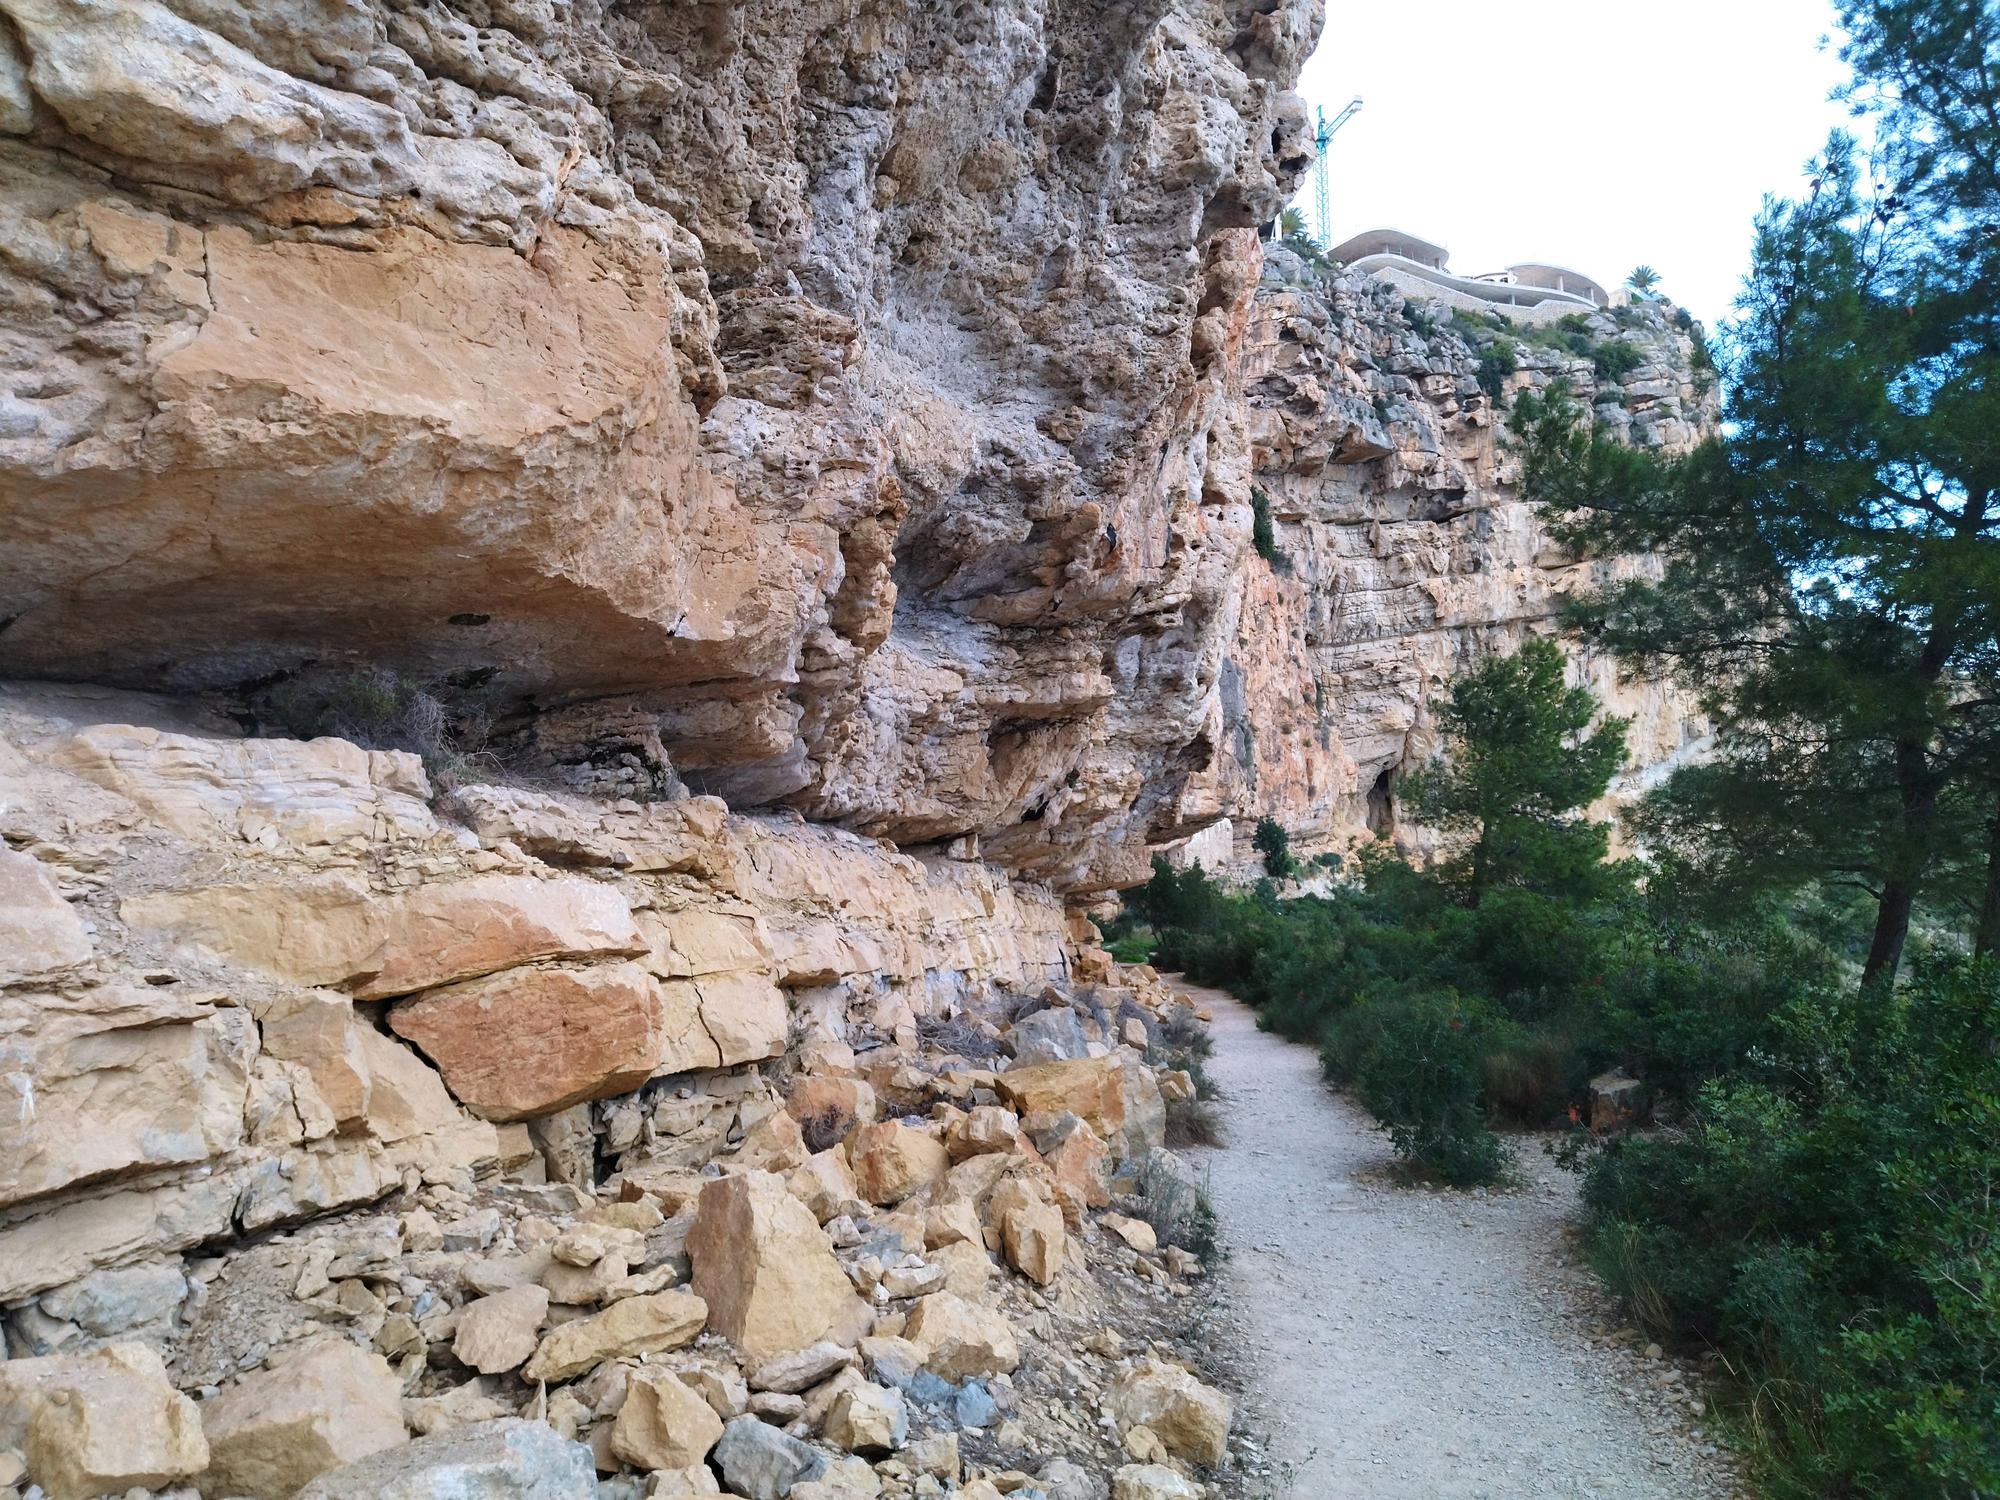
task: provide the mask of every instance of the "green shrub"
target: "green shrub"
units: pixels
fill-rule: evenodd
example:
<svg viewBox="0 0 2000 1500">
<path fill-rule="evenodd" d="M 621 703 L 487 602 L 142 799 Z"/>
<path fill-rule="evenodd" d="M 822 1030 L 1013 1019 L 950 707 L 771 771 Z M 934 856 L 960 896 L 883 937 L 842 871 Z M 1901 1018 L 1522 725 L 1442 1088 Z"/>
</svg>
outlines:
<svg viewBox="0 0 2000 1500">
<path fill-rule="evenodd" d="M 1495 405 L 1500 404 L 1504 392 L 1506 379 L 1519 369 L 1518 345 L 1504 337 L 1494 341 L 1480 352 L 1476 378 L 1481 389 Z"/>
<path fill-rule="evenodd" d="M 1361 1007 L 1370 1036 L 1355 1060 L 1353 1081 L 1356 1097 L 1379 1119 L 1400 1156 L 1451 1185 L 1463 1186 L 1489 1181 L 1498 1174 L 1505 1160 L 1500 1142 L 1486 1126 L 1481 1101 L 1481 1058 L 1483 1033 L 1490 1023 L 1479 1008 L 1454 995 L 1442 994 Z"/>
<path fill-rule="evenodd" d="M 1259 818 L 1253 837 L 1253 847 L 1261 854 L 1263 866 L 1267 874 L 1275 879 L 1286 878 L 1294 873 L 1295 865 L 1289 850 L 1289 835 L 1287 830 L 1273 818 Z"/>
<path fill-rule="evenodd" d="M 1634 343 L 1616 338 L 1595 343 L 1588 352 L 1600 381 L 1617 382 L 1645 362 L 1645 355 Z"/>
<path fill-rule="evenodd" d="M 1724 1078 L 1704 1089 L 1694 1125 L 1684 1134 L 1621 1143 L 1594 1161 L 1585 1184 L 1598 1266 L 1631 1307 L 1664 1335 L 1715 1342 L 1744 1370 L 1743 1414 L 1775 1494 L 1862 1494 L 1895 1500 L 2000 1494 L 2000 1212 L 2000 968 L 1987 961 L 1938 963 L 1894 996 L 1844 986 L 1798 997 L 1776 1019 L 1762 1077 Z"/>
</svg>

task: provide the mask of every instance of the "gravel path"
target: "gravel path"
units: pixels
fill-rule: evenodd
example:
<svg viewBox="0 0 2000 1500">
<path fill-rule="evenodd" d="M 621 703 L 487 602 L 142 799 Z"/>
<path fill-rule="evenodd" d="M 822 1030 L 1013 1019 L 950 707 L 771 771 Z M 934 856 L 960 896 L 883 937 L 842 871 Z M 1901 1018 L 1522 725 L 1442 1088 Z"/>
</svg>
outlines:
<svg viewBox="0 0 2000 1500">
<path fill-rule="evenodd" d="M 1522 1186 L 1481 1195 L 1400 1186 L 1384 1178 L 1394 1159 L 1369 1115 L 1322 1085 L 1314 1052 L 1258 1031 L 1251 1011 L 1224 994 L 1181 986 L 1214 1013 L 1212 1074 L 1225 1092 L 1226 1146 L 1191 1154 L 1210 1171 L 1210 1192 L 1231 1250 L 1218 1319 L 1247 1387 L 1241 1410 L 1250 1431 L 1268 1434 L 1272 1467 L 1267 1492 L 1271 1500 L 1554 1500 L 1558 1497 L 1613 1497 L 1617 1500 L 1712 1500 L 1740 1493 L 1725 1458 L 1697 1435 L 1686 1372 L 1632 1350 L 1593 1346 L 1593 1281 L 1566 1262 L 1561 1231 L 1575 1219 L 1574 1182 L 1532 1145 L 1516 1152 Z"/>
</svg>

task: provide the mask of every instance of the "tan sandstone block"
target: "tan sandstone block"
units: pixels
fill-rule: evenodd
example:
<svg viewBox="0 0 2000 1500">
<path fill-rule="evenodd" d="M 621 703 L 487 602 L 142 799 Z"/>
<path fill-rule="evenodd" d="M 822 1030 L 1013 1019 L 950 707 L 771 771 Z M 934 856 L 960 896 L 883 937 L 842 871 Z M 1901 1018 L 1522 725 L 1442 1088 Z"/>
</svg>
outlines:
<svg viewBox="0 0 2000 1500">
<path fill-rule="evenodd" d="M 558 1327 L 545 1337 L 521 1374 L 529 1381 L 563 1381 L 584 1373 L 605 1360 L 680 1348 L 698 1336 L 709 1319 L 709 1310 L 703 1299 L 680 1290 L 627 1297 L 594 1316 Z"/>
<path fill-rule="evenodd" d="M 496 872 L 379 895 L 351 875 L 319 876 L 285 885 L 228 884 L 133 898 L 120 907 L 124 920 L 300 984 L 343 988 L 362 1000 L 394 997 L 546 959 L 637 955 L 647 946 L 617 888 L 577 876 L 548 880 Z"/>
<path fill-rule="evenodd" d="M 852 1289 L 814 1215 L 788 1191 L 782 1180 L 770 1174 L 752 1171 L 711 1182 L 702 1189 L 688 1244 L 695 1290 L 710 1302 L 712 1327 L 733 1341 L 747 1358 L 760 1361 L 828 1339 L 850 1345 L 866 1332 L 871 1315 Z"/>
<path fill-rule="evenodd" d="M 1150 1358 L 1115 1383 L 1105 1398 L 1104 1409 L 1116 1421 L 1121 1434 L 1141 1425 L 1152 1430 L 1174 1456 L 1199 1464 L 1214 1465 L 1224 1458 L 1233 1405 L 1226 1394 L 1207 1386 L 1184 1368 Z"/>
<path fill-rule="evenodd" d="M 497 1374 L 517 1368 L 535 1353 L 550 1304 L 549 1293 L 541 1286 L 523 1285 L 471 1301 L 461 1310 L 453 1344 L 453 1354 L 460 1362 L 483 1374 Z"/>
<path fill-rule="evenodd" d="M 943 1177 L 951 1165 L 946 1146 L 929 1132 L 891 1120 L 858 1128 L 848 1140 L 848 1151 L 861 1196 L 871 1203 L 889 1207 Z"/>
<path fill-rule="evenodd" d="M 926 1350 L 926 1368 L 945 1379 L 957 1381 L 1012 1372 L 1019 1362 L 1018 1346 L 1012 1330 L 1003 1315 L 947 1291 L 922 1298 L 907 1322 L 903 1336 Z"/>
<path fill-rule="evenodd" d="M 0 982 L 30 980 L 87 962 L 94 951 L 81 916 L 61 895 L 49 873 L 38 860 L 0 845 Z"/>
<path fill-rule="evenodd" d="M 84 1355 L 0 1361 L 0 1451 L 17 1448 L 25 1456 L 30 1477 L 54 1500 L 81 1500 L 134 1487 L 161 1488 L 195 1476 L 208 1466 L 210 1454 L 195 1404 L 173 1389 L 158 1353 L 140 1344 L 113 1344 Z"/>
<path fill-rule="evenodd" d="M 622 1460 L 642 1470 L 683 1469 L 699 1465 L 722 1436 L 723 1422 L 706 1399 L 670 1372 L 657 1369 L 641 1369 L 633 1373 L 610 1435 L 611 1451 Z"/>
<path fill-rule="evenodd" d="M 325 1337 L 252 1374 L 204 1403 L 200 1413 L 211 1451 L 211 1464 L 200 1484 L 205 1496 L 285 1500 L 316 1476 L 407 1440 L 401 1409 L 401 1383 L 380 1356 L 337 1337 Z"/>
</svg>

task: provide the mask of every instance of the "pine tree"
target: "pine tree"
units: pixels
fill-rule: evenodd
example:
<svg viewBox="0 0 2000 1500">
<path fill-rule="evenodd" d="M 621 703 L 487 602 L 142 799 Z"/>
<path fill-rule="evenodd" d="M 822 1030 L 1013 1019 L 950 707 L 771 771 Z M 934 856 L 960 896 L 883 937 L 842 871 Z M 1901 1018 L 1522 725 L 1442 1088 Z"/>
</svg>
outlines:
<svg viewBox="0 0 2000 1500">
<path fill-rule="evenodd" d="M 1447 744 L 1444 758 L 1412 773 L 1403 783 L 1406 803 L 1421 822 L 1469 838 L 1469 846 L 1440 872 L 1474 905 L 1497 886 L 1519 886 L 1561 896 L 1586 896 L 1604 887 L 1605 826 L 1575 816 L 1603 794 L 1624 761 L 1626 720 L 1611 718 L 1590 730 L 1598 705 L 1587 688 L 1565 686 L 1563 652 L 1551 641 L 1535 638 L 1508 657 L 1491 659 L 1453 681 L 1448 696 L 1432 705 Z"/>
<path fill-rule="evenodd" d="M 1727 400 L 1723 435 L 1680 462 L 1625 448 L 1589 428 L 1563 395 L 1526 403 L 1520 415 L 1528 488 L 1568 519 L 1562 534 L 1583 548 L 1664 555 L 1663 576 L 1581 601 L 1576 618 L 1642 668 L 1671 670 L 1701 692 L 1723 729 L 1719 759 L 1675 778 L 1645 811 L 1649 832 L 1725 878 L 1747 884 L 1846 879 L 1866 886 L 1876 904 L 1863 981 L 1895 977 L 1919 897 L 1966 855 L 1966 805 L 1993 806 L 2000 730 L 2000 232 L 2000 10 L 1981 0 L 1843 0 L 1855 84 L 1844 96 L 1875 120 L 1877 155 L 1865 172 L 1852 138 L 1836 132 L 1799 200 L 1769 203 L 1760 218 L 1752 271 L 1723 340 Z"/>
</svg>

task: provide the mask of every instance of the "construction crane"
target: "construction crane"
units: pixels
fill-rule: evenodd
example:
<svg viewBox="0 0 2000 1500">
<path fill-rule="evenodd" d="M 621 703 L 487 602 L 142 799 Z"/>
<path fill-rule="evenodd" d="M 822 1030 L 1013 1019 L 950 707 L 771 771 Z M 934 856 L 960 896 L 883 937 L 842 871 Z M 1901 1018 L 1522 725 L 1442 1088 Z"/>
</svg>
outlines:
<svg viewBox="0 0 2000 1500">
<path fill-rule="evenodd" d="M 1316 240 L 1323 251 L 1333 245 L 1328 147 L 1334 134 L 1363 108 L 1363 99 L 1355 97 L 1329 121 L 1322 106 L 1316 109 L 1314 182 L 1313 189 L 1315 219 L 1314 230 Z"/>
</svg>

